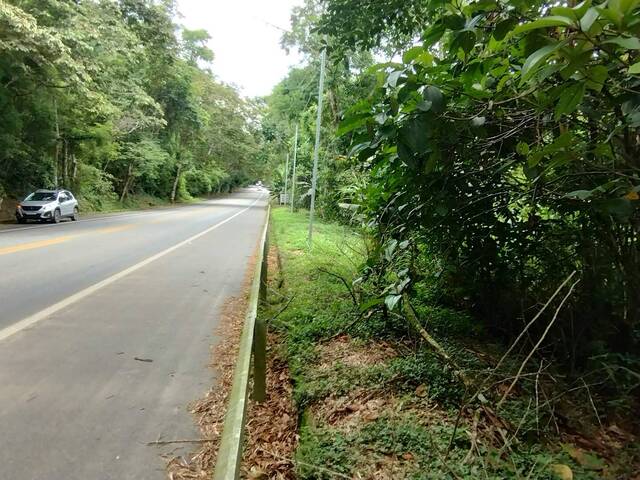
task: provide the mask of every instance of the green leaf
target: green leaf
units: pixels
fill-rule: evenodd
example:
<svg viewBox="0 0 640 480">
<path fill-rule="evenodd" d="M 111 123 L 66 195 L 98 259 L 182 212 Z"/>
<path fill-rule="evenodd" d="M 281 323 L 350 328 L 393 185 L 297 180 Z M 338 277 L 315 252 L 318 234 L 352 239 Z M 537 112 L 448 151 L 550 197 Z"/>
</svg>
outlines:
<svg viewBox="0 0 640 480">
<path fill-rule="evenodd" d="M 425 47 L 431 46 L 432 45 L 439 41 L 445 32 L 447 28 L 441 23 L 439 22 L 435 24 L 425 32 L 422 39 Z"/>
<path fill-rule="evenodd" d="M 369 116 L 368 114 L 359 114 L 351 117 L 347 117 L 341 122 L 339 127 L 336 133 L 337 136 L 341 136 L 359 128 L 367 123 Z"/>
<path fill-rule="evenodd" d="M 628 72 L 629 74 L 633 74 L 637 75 L 640 74 L 640 62 L 638 62 L 629 67 Z"/>
<path fill-rule="evenodd" d="M 516 147 L 516 152 L 521 155 L 524 156 L 528 155 L 530 149 L 529 145 L 525 142 L 519 142 Z"/>
<path fill-rule="evenodd" d="M 576 12 L 577 18 L 584 16 L 592 4 L 592 0 L 586 0 L 571 9 Z"/>
<path fill-rule="evenodd" d="M 541 151 L 537 151 L 533 153 L 527 158 L 527 166 L 531 169 L 537 166 L 543 158 L 545 154 Z M 525 170 L 525 174 L 527 174 L 528 178 L 535 178 L 537 175 L 537 173 L 533 174 L 533 176 L 529 176 Z"/>
<path fill-rule="evenodd" d="M 576 13 L 572 8 L 568 7 L 553 7 L 555 8 L 551 8 L 550 13 L 554 16 L 559 16 L 576 19 L 577 21 Z"/>
<path fill-rule="evenodd" d="M 565 194 L 564 196 L 567 198 L 577 199 L 581 200 L 585 200 L 591 197 L 593 193 L 593 191 L 589 190 L 577 190 Z"/>
<path fill-rule="evenodd" d="M 508 19 L 500 22 L 496 25 L 493 32 L 493 36 L 496 40 L 500 41 L 504 39 L 506 35 L 510 32 L 517 23 L 515 19 Z"/>
<path fill-rule="evenodd" d="M 434 57 L 429 52 L 425 51 L 424 51 L 413 61 L 417 64 L 427 67 L 432 65 Z"/>
<path fill-rule="evenodd" d="M 615 10 L 616 9 L 608 8 L 596 7 L 600 15 L 605 17 L 617 26 L 620 26 L 622 22 L 623 16 L 620 12 Z"/>
<path fill-rule="evenodd" d="M 447 215 L 449 211 L 449 209 L 446 205 L 442 204 L 439 204 L 435 209 L 436 214 L 443 217 Z"/>
<path fill-rule="evenodd" d="M 371 149 L 371 143 L 369 142 L 364 142 L 356 145 L 349 151 L 348 156 L 349 158 L 358 156 L 363 152 Z"/>
<path fill-rule="evenodd" d="M 559 119 L 563 115 L 572 113 L 582 101 L 586 90 L 586 84 L 583 82 L 577 82 L 562 91 L 560 98 L 555 110 L 555 120 Z"/>
<path fill-rule="evenodd" d="M 623 15 L 629 13 L 638 6 L 638 0 L 609 0 L 608 3 L 609 8 L 615 11 L 615 12 Z"/>
<path fill-rule="evenodd" d="M 432 86 L 427 86 L 423 92 L 423 97 L 426 101 L 430 101 L 432 105 L 431 108 L 433 112 L 439 113 L 443 111 L 445 106 L 444 101 L 444 97 L 441 91 L 438 87 Z"/>
<path fill-rule="evenodd" d="M 385 303 L 387 307 L 389 310 L 393 310 L 401 299 L 403 295 L 387 295 L 385 299 Z"/>
<path fill-rule="evenodd" d="M 425 173 L 430 173 L 434 171 L 437 165 L 441 158 L 441 155 L 440 150 L 435 150 L 437 151 L 432 152 L 429 157 L 425 165 Z"/>
<path fill-rule="evenodd" d="M 410 63 L 420 56 L 425 51 L 423 47 L 417 46 L 406 51 L 403 55 L 403 62 L 406 63 Z"/>
<path fill-rule="evenodd" d="M 570 51 L 570 62 L 567 66 L 562 69 L 560 73 L 563 79 L 567 80 L 573 76 L 575 72 L 583 68 L 586 64 L 592 60 L 592 50 L 588 50 L 572 56 Z"/>
<path fill-rule="evenodd" d="M 536 71 L 536 70 L 545 59 L 564 46 L 566 42 L 562 41 L 542 47 L 528 57 L 522 68 L 522 82 L 527 81 Z"/>
<path fill-rule="evenodd" d="M 429 120 L 426 115 L 421 115 L 410 119 L 400 130 L 399 137 L 401 144 L 409 149 L 409 154 L 422 154 L 430 151 L 430 142 L 429 138 L 431 129 Z"/>
<path fill-rule="evenodd" d="M 580 21 L 580 27 L 583 32 L 588 33 L 593 25 L 600 16 L 599 12 L 596 8 L 592 7 L 593 8 L 589 8 Z"/>
<path fill-rule="evenodd" d="M 608 70 L 606 66 L 600 65 L 596 65 L 586 71 L 587 82 L 586 83 L 587 87 L 597 92 L 601 91 L 608 76 Z"/>
<path fill-rule="evenodd" d="M 466 24 L 466 20 L 464 16 L 456 15 L 448 15 L 442 18 L 443 23 L 446 28 L 454 31 L 458 31 L 464 29 Z"/>
<path fill-rule="evenodd" d="M 574 23 L 571 18 L 568 18 L 564 16 L 548 16 L 525 24 L 519 25 L 514 31 L 515 34 L 519 34 L 528 31 L 543 28 L 547 28 L 561 26 L 566 26 L 564 27 L 572 26 Z"/>
<path fill-rule="evenodd" d="M 372 308 L 372 307 L 380 305 L 385 302 L 385 300 L 381 298 L 373 298 L 365 301 L 359 305 L 359 308 L 360 312 L 366 312 Z"/>
<path fill-rule="evenodd" d="M 476 41 L 476 36 L 475 32 L 469 30 L 465 30 L 456 34 L 451 44 L 450 51 L 456 51 L 461 48 L 467 55 L 474 48 Z"/>
<path fill-rule="evenodd" d="M 574 7 L 555 7 L 550 10 L 550 14 L 557 16 L 562 16 L 570 18 L 577 20 L 581 18 L 587 11 L 591 6 L 591 0 L 585 0 L 578 5 Z"/>
<path fill-rule="evenodd" d="M 617 199 L 611 199 L 602 201 L 597 203 L 596 207 L 605 213 L 613 216 L 620 220 L 625 221 L 630 218 L 634 211 L 634 206 L 631 200 L 624 198 Z"/>
<path fill-rule="evenodd" d="M 640 40 L 636 37 L 625 37 L 620 36 L 607 40 L 601 43 L 608 44 L 612 43 L 620 46 L 626 49 L 632 50 L 636 50 L 640 49 Z"/>
</svg>

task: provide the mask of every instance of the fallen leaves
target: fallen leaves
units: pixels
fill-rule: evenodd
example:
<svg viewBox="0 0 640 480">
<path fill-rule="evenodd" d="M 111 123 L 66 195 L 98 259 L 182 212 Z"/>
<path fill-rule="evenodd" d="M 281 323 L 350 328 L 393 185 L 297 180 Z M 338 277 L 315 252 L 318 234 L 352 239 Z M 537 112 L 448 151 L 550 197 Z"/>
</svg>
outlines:
<svg viewBox="0 0 640 480">
<path fill-rule="evenodd" d="M 246 428 L 246 439 L 242 469 L 247 478 L 256 479 L 269 479 L 286 480 L 295 478 L 292 459 L 298 442 L 298 434 L 297 415 L 292 395 L 293 391 L 288 368 L 286 361 L 278 355 L 279 346 L 281 342 L 279 337 L 270 333 L 268 337 L 267 399 L 264 403 L 251 402 L 248 411 L 248 420 Z"/>
<path fill-rule="evenodd" d="M 311 407 L 311 412 L 314 417 L 322 422 L 345 431 L 363 424 L 369 423 L 379 418 L 381 413 L 392 408 L 398 402 L 395 397 L 381 394 L 375 398 L 371 398 L 378 392 L 371 392 L 361 389 L 350 392 L 343 396 L 333 396 L 326 398 L 321 402 L 317 403 Z"/>
<path fill-rule="evenodd" d="M 356 343 L 347 335 L 343 335 L 318 346 L 319 370 L 332 368 L 338 361 L 348 367 L 360 367 L 369 366 L 384 362 L 397 356 L 396 350 L 387 342 L 371 342 L 367 344 L 360 344 Z"/>
<path fill-rule="evenodd" d="M 284 480 L 295 479 L 293 458 L 298 442 L 297 412 L 293 400 L 293 388 L 287 363 L 279 354 L 282 344 L 282 338 L 270 332 L 267 342 L 268 347 L 267 358 L 267 400 L 262 403 L 251 401 L 248 408 L 245 446 L 242 467 L 242 471 L 245 477 L 254 480 Z M 268 280 L 270 285 L 277 285 L 279 281 L 279 269 L 280 263 L 277 249 L 272 246 L 269 251 L 268 259 Z"/>
</svg>

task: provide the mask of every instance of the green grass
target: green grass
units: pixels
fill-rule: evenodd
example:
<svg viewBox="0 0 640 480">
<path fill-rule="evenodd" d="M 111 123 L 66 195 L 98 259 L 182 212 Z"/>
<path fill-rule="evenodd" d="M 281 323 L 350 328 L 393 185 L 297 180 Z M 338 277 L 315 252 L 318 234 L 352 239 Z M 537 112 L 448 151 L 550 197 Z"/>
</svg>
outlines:
<svg viewBox="0 0 640 480">
<path fill-rule="evenodd" d="M 313 248 L 310 249 L 307 241 L 308 229 L 308 219 L 305 213 L 291 213 L 283 208 L 277 208 L 272 211 L 272 227 L 271 234 L 279 248 L 285 271 L 286 290 L 295 296 L 295 300 L 279 318 L 278 325 L 287 326 L 292 323 L 295 327 L 288 332 L 296 335 L 295 342 L 308 342 L 332 335 L 345 326 L 344 315 L 349 315 L 353 308 L 348 292 L 342 284 L 324 270 L 351 279 L 356 271 L 357 265 L 362 259 L 348 248 L 358 247 L 359 239 L 352 231 L 340 225 L 316 223 L 313 241 Z"/>
<path fill-rule="evenodd" d="M 392 478 L 418 480 L 435 480 L 461 478 L 466 480 L 477 479 L 499 480 L 508 479 L 518 479 L 557 480 L 550 465 L 570 465 L 575 479 L 594 480 L 600 478 L 597 472 L 586 469 L 574 464 L 568 455 L 561 451 L 551 452 L 538 445 L 524 446 L 508 454 L 481 444 L 476 446 L 483 456 L 466 457 L 472 446 L 470 438 L 462 429 L 455 432 L 451 424 L 439 422 L 428 423 L 414 411 L 379 418 L 347 432 L 340 431 L 324 426 L 317 426 L 307 423 L 301 429 L 300 445 L 296 456 L 298 478 L 324 480 L 336 478 L 335 472 L 351 475 L 357 472 L 364 478 L 374 478 L 370 473 L 384 471 L 388 474 L 382 478 Z"/>
<path fill-rule="evenodd" d="M 296 457 L 298 478 L 324 480 L 359 474 L 368 479 L 376 470 L 384 471 L 389 462 L 396 465 L 387 478 L 423 480 L 455 478 L 470 479 L 554 479 L 550 464 L 570 465 L 575 479 L 596 479 L 599 472 L 590 471 L 577 464 L 556 444 L 543 445 L 534 433 L 534 417 L 530 415 L 522 421 L 520 435 L 501 451 L 482 441 L 471 448 L 472 418 L 465 418 L 454 436 L 454 423 L 466 391 L 441 358 L 419 342 L 401 318 L 375 315 L 347 330 L 354 349 L 376 348 L 382 340 L 396 345 L 397 354 L 371 364 L 347 364 L 339 359 L 323 365 L 320 353 L 336 334 L 343 333 L 358 318 L 359 310 L 339 276 L 349 284 L 357 277 L 365 259 L 363 240 L 356 232 L 342 225 L 316 222 L 313 247 L 307 245 L 308 225 L 307 212 L 290 213 L 286 208 L 273 208 L 272 213 L 271 241 L 278 247 L 282 262 L 282 288 L 273 287 L 269 297 L 272 304 L 260 312 L 268 320 L 279 314 L 269 325 L 284 335 L 284 351 L 294 382 L 293 395 L 301 417 L 300 439 Z M 479 372 L 487 367 L 464 344 L 469 341 L 477 342 L 483 336 L 470 316 L 438 305 L 418 288 L 415 308 L 426 327 L 468 373 Z M 313 415 L 333 399 L 363 391 L 390 400 L 377 418 L 344 427 Z M 508 420 L 517 425 L 528 405 L 524 399 L 507 403 L 503 411 Z"/>
</svg>

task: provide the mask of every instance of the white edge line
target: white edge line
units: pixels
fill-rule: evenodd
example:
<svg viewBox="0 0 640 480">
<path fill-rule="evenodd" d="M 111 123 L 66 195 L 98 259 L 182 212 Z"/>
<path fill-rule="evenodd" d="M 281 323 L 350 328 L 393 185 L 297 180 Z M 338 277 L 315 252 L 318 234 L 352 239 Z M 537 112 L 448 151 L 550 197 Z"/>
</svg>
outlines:
<svg viewBox="0 0 640 480">
<path fill-rule="evenodd" d="M 13 335 L 84 298 L 138 270 L 160 258 L 197 239 L 207 234 L 245 212 L 255 205 L 264 195 L 260 195 L 251 205 L 197 234 L 145 259 L 138 263 L 82 290 L 34 314 L 15 323 L 10 326 L 0 330 L 0 341 L 1 341 Z"/>
</svg>

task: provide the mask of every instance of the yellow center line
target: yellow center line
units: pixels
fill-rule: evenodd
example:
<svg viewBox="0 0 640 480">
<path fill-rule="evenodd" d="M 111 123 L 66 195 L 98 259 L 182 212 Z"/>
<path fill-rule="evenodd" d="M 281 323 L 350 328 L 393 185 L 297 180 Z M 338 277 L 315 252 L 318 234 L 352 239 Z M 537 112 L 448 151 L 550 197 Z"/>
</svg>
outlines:
<svg viewBox="0 0 640 480">
<path fill-rule="evenodd" d="M 0 248 L 0 256 L 35 249 L 46 247 L 63 243 L 79 237 L 96 233 L 103 234 L 113 233 L 129 229 L 134 227 L 133 223 L 119 226 L 98 229 L 73 235 L 62 236 L 44 240 L 31 242 Z"/>
<path fill-rule="evenodd" d="M 0 248 L 0 255 L 4 255 L 23 251 L 28 250 L 40 248 L 53 245 L 62 243 L 70 240 L 76 236 L 62 236 L 64 237 L 59 237 L 45 240 L 26 243 L 12 246 L 8 247 Z"/>
<path fill-rule="evenodd" d="M 113 227 L 109 227 L 95 230 L 87 233 L 113 233 L 122 231 L 130 229 L 134 227 L 134 225 L 132 224 L 125 224 L 127 225 L 122 225 Z"/>
</svg>

